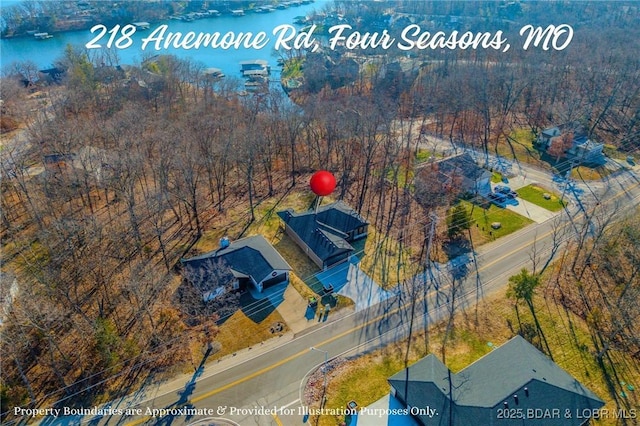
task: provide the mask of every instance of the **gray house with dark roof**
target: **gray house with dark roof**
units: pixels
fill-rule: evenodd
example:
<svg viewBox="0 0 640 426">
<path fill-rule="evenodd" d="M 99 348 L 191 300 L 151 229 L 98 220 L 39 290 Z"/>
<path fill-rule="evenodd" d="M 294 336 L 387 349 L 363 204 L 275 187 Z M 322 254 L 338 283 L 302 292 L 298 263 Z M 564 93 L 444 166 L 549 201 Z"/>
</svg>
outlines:
<svg viewBox="0 0 640 426">
<path fill-rule="evenodd" d="M 520 336 L 516 336 L 459 372 L 454 374 L 436 357 L 431 354 L 404 370 L 394 375 L 388 380 L 392 388 L 392 396 L 409 409 L 414 420 L 423 426 L 515 425 L 576 426 L 585 425 L 597 410 L 603 406 L 604 402 L 546 356 Z"/>
<path fill-rule="evenodd" d="M 342 201 L 319 207 L 316 211 L 312 210 L 296 214 L 291 208 L 277 213 L 285 225 L 285 231 L 320 268 L 325 269 L 345 261 L 353 254 L 354 250 L 350 243 L 367 236 L 368 230 L 368 222 Z"/>
<path fill-rule="evenodd" d="M 491 192 L 491 186 L 490 181 L 492 174 L 487 170 L 477 165 L 469 153 L 463 153 L 454 156 L 445 158 L 432 163 L 424 163 L 421 167 L 427 168 L 431 167 L 434 172 L 437 173 L 437 178 L 444 186 L 448 185 L 457 188 L 460 194 L 486 195 Z"/>
<path fill-rule="evenodd" d="M 538 136 L 536 141 L 537 145 L 546 151 L 551 147 L 556 140 L 563 137 L 564 135 L 571 134 L 571 146 L 564 152 L 569 160 L 580 163 L 599 165 L 605 162 L 603 151 L 604 145 L 589 138 L 586 129 L 580 123 L 571 122 L 556 126 L 544 129 Z"/>
<path fill-rule="evenodd" d="M 219 279 L 214 268 L 216 262 L 221 262 L 228 267 L 236 280 L 233 286 L 234 289 L 243 288 L 247 283 L 251 283 L 260 293 L 266 288 L 289 280 L 289 273 L 292 269 L 289 265 L 268 241 L 262 235 L 256 235 L 231 242 L 225 247 L 197 256 L 187 259 L 182 259 L 181 262 L 184 268 L 189 271 L 191 276 L 195 276 L 203 281 Z M 219 290 L 209 287 L 208 291 L 215 295 Z M 205 293 L 202 298 L 208 298 Z M 200 288 L 208 288 L 201 285 Z"/>
</svg>

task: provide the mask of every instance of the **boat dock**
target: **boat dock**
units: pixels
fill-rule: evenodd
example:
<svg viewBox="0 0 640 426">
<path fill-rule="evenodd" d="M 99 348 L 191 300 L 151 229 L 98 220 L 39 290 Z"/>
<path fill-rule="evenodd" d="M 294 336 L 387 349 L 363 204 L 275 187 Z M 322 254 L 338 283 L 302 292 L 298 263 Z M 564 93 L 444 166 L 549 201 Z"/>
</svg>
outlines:
<svg viewBox="0 0 640 426">
<path fill-rule="evenodd" d="M 241 67 L 241 72 L 244 77 L 252 77 L 263 76 L 265 77 L 269 75 L 271 70 L 267 60 L 253 60 L 251 61 L 244 61 L 240 63 Z"/>
<path fill-rule="evenodd" d="M 224 77 L 225 76 L 221 69 L 217 68 L 208 68 L 203 71 L 204 75 L 209 78 L 214 79 L 219 79 Z"/>
<path fill-rule="evenodd" d="M 33 34 L 34 38 L 38 40 L 44 40 L 52 38 L 54 36 L 46 32 L 39 32 Z"/>
</svg>

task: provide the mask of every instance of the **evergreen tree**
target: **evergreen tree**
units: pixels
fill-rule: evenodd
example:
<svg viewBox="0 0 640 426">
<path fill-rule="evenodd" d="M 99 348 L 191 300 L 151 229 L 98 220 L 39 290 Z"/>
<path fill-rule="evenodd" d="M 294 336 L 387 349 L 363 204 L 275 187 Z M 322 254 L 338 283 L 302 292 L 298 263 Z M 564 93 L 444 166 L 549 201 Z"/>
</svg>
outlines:
<svg viewBox="0 0 640 426">
<path fill-rule="evenodd" d="M 448 232 L 448 236 L 450 239 L 454 238 L 470 228 L 472 224 L 472 218 L 470 213 L 463 204 L 459 203 L 451 209 L 451 214 L 447 217 Z"/>
</svg>

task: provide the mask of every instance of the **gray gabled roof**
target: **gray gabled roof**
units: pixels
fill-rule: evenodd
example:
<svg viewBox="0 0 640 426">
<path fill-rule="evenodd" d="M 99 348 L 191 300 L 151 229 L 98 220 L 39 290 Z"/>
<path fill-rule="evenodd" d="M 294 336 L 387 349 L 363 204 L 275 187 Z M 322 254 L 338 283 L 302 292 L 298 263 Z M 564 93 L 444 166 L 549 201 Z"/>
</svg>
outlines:
<svg viewBox="0 0 640 426">
<path fill-rule="evenodd" d="M 534 380 L 547 383 L 558 389 L 563 389 L 596 400 L 600 400 L 595 394 L 583 386 L 573 377 L 522 337 L 518 335 L 456 374 L 460 380 L 470 384 L 455 398 L 458 404 L 483 406 L 488 407 L 501 402 L 505 397 L 505 392 L 512 391 Z M 473 386 L 473 383 L 483 384 L 480 386 Z"/>
<path fill-rule="evenodd" d="M 250 276 L 258 283 L 266 278 L 275 270 L 289 270 L 293 269 L 289 265 L 268 241 L 261 235 L 256 235 L 231 242 L 229 246 L 187 259 L 183 259 L 182 262 L 185 266 L 197 267 L 201 264 L 211 259 L 220 259 L 227 263 L 236 277 Z"/>
<path fill-rule="evenodd" d="M 409 367 L 409 375 L 408 377 L 410 381 L 431 382 L 438 384 L 442 381 L 446 381 L 449 374 L 449 369 L 433 354 L 426 355 L 426 357 Z M 396 382 L 403 383 L 407 378 L 407 368 L 397 373 L 387 380 L 396 383 Z"/>
<path fill-rule="evenodd" d="M 324 261 L 332 257 L 355 249 L 345 240 L 349 233 L 369 223 L 341 200 L 327 205 L 319 207 L 317 211 L 311 210 L 297 214 L 291 209 L 278 212 L 277 214 L 320 259 Z"/>
<path fill-rule="evenodd" d="M 448 368 L 432 354 L 389 378 L 389 383 L 396 391 L 398 396 L 410 406 L 438 406 L 445 410 L 443 417 L 448 417 L 449 411 L 456 416 L 454 424 L 472 424 L 474 417 L 481 415 L 490 415 L 495 411 L 493 407 L 501 407 L 506 403 L 515 406 L 518 397 L 520 407 L 533 406 L 541 409 L 564 407 L 568 409 L 579 408 L 599 408 L 605 404 L 602 400 L 523 338 L 518 335 L 457 373 L 451 373 Z M 449 409 L 447 401 L 453 401 L 453 408 Z M 408 377 L 409 384 L 405 384 Z M 430 424 L 422 419 L 425 424 Z"/>
<path fill-rule="evenodd" d="M 573 132 L 575 137 L 587 136 L 587 132 L 584 126 L 578 122 L 569 122 L 543 129 L 541 133 L 545 136 L 550 137 L 554 137 L 556 132 L 562 135 L 568 132 Z"/>
<path fill-rule="evenodd" d="M 364 225 L 369 224 L 366 220 L 350 207 L 342 201 L 338 201 L 327 205 L 319 207 L 317 213 L 317 220 L 325 225 L 345 233 L 352 231 Z"/>
<path fill-rule="evenodd" d="M 490 177 L 491 173 L 487 170 L 477 165 L 471 156 L 467 152 L 440 160 L 435 163 L 437 165 L 439 173 L 449 178 L 456 176 L 464 177 L 474 182 L 486 177 Z"/>
<path fill-rule="evenodd" d="M 330 229 L 318 223 L 315 219 L 315 214 L 297 214 L 290 209 L 276 213 L 314 253 L 317 257 L 324 261 L 339 254 L 355 250 L 342 236 L 330 231 Z"/>
</svg>

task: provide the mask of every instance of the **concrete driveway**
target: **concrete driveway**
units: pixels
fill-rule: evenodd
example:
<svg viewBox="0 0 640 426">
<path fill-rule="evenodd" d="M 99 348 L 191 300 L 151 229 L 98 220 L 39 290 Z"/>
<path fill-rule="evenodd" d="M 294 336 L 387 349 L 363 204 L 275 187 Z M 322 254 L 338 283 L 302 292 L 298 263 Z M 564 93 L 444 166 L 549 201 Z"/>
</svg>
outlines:
<svg viewBox="0 0 640 426">
<path fill-rule="evenodd" d="M 283 294 L 283 301 L 278 305 L 277 309 L 280 314 L 288 326 L 294 334 L 298 333 L 313 325 L 313 321 L 310 321 L 305 315 L 307 308 L 307 302 L 292 285 L 288 285 Z"/>
<path fill-rule="evenodd" d="M 359 258 L 353 257 L 350 261 L 341 264 L 320 273 L 315 276 L 323 285 L 328 286 L 330 283 L 334 288 L 335 293 L 349 298 L 354 301 L 356 312 L 366 309 L 370 306 L 377 304 L 395 295 L 394 293 L 385 290 L 381 287 L 359 267 Z"/>
<path fill-rule="evenodd" d="M 557 213 L 546 209 L 525 200 L 518 198 L 519 204 L 517 205 L 508 204 L 506 208 L 532 220 L 537 223 L 542 223 L 551 218 L 555 216 Z"/>
<path fill-rule="evenodd" d="M 249 291 L 251 295 L 256 301 L 268 299 L 269 303 L 278 311 L 289 328 L 294 334 L 298 333 L 311 326 L 313 322 L 308 320 L 305 316 L 307 308 L 307 302 L 291 284 L 287 282 L 278 284 L 267 288 L 261 293 L 257 292 L 254 288 L 250 286 Z"/>
<path fill-rule="evenodd" d="M 506 204 L 506 208 L 532 220 L 537 223 L 542 223 L 555 216 L 558 212 L 553 212 L 518 197 L 517 199 L 518 203 L 517 205 L 509 203 Z M 517 176 L 510 179 L 508 185 L 511 189 L 516 190 L 527 185 L 537 183 L 522 176 Z M 495 190 L 495 185 L 505 185 L 492 183 L 492 190 Z"/>
</svg>

